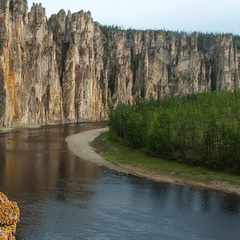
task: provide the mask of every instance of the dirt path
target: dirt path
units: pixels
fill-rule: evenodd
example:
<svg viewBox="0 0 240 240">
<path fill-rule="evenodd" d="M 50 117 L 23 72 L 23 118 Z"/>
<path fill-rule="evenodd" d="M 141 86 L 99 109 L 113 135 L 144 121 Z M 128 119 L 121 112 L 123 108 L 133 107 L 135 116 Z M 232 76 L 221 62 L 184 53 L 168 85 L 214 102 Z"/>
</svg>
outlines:
<svg viewBox="0 0 240 240">
<path fill-rule="evenodd" d="M 149 174 L 141 170 L 130 167 L 128 169 L 122 168 L 111 163 L 107 161 L 94 151 L 89 144 L 91 142 L 104 131 L 108 131 L 108 128 L 97 129 L 83 132 L 67 137 L 66 141 L 70 150 L 76 155 L 81 158 L 92 162 L 98 165 L 107 167 L 112 170 L 144 178 L 155 181 L 162 182 L 166 182 L 181 185 L 188 185 L 200 188 L 216 190 L 235 194 L 240 195 L 240 187 L 224 182 L 212 182 L 208 184 L 199 182 L 188 181 L 187 179 L 179 179 L 173 176 L 161 176 L 157 175 Z"/>
</svg>

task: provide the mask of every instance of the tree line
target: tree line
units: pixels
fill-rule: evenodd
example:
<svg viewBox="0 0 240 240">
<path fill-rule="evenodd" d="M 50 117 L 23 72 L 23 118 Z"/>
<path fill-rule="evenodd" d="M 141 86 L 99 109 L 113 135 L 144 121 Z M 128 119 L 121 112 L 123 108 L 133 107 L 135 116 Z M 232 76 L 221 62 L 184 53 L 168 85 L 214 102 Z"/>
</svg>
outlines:
<svg viewBox="0 0 240 240">
<path fill-rule="evenodd" d="M 227 171 L 236 174 L 240 174 L 240 91 L 238 90 L 231 93 L 227 92 L 201 93 L 189 95 L 179 98 L 169 96 L 162 99 L 146 101 L 139 98 L 133 105 L 127 104 L 120 104 L 115 108 L 111 108 L 109 116 L 109 123 L 110 129 L 109 134 L 112 140 L 122 138 L 130 147 L 143 150 L 147 153 L 158 156 L 164 156 L 170 159 L 196 166 L 201 166 L 212 169 Z"/>
</svg>

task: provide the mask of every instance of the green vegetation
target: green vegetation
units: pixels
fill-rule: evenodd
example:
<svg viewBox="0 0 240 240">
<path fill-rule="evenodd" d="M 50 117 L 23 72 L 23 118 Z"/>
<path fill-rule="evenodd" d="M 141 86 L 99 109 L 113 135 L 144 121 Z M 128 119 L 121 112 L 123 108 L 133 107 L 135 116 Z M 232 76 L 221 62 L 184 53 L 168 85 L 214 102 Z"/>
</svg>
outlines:
<svg viewBox="0 0 240 240">
<path fill-rule="evenodd" d="M 179 163 L 186 163 L 190 165 L 205 168 L 224 171 L 240 175 L 240 91 L 236 91 L 232 93 L 205 93 L 190 95 L 181 98 L 169 97 L 159 100 L 151 100 L 147 102 L 138 99 L 134 105 L 119 104 L 115 109 L 111 109 L 109 119 L 110 128 L 109 135 L 112 140 L 123 139 L 127 145 L 135 149 L 139 149 L 153 156 L 174 160 Z"/>
<path fill-rule="evenodd" d="M 240 51 L 240 36 L 238 35 L 233 35 L 233 38 L 235 46 L 238 51 Z"/>
<path fill-rule="evenodd" d="M 0 103 L 0 117 L 4 114 L 5 108 L 5 104 L 4 103 Z"/>
<path fill-rule="evenodd" d="M 100 25 L 100 28 L 104 35 L 107 36 L 110 34 L 108 33 L 115 32 L 120 32 L 124 30 L 123 27 L 116 25 Z"/>
<path fill-rule="evenodd" d="M 14 132 L 23 132 L 26 128 L 22 126 L 17 126 L 13 128 L 9 131 Z"/>
<path fill-rule="evenodd" d="M 198 37 L 198 50 L 201 51 L 208 51 L 209 47 L 213 42 L 214 41 L 215 41 L 217 37 L 222 35 L 223 36 L 224 34 L 215 33 L 211 32 L 207 33 L 199 32 L 197 33 Z"/>
<path fill-rule="evenodd" d="M 5 108 L 4 104 L 1 104 L 0 102 L 0 125 L 1 123 L 5 109 Z M 0 127 L 0 133 L 3 131 Z"/>
<path fill-rule="evenodd" d="M 110 137 L 109 132 L 104 132 L 91 143 L 91 147 L 92 145 L 98 153 L 107 160 L 112 163 L 134 172 L 139 173 L 143 176 L 149 176 L 157 178 L 159 177 L 163 179 L 165 177 L 174 180 L 182 182 L 195 183 L 203 183 L 210 184 L 213 182 L 226 182 L 240 187 L 240 180 L 239 176 L 232 175 L 226 173 L 207 170 L 203 168 L 198 167 L 194 167 L 189 165 L 177 162 L 167 160 L 161 157 L 155 157 L 145 154 L 138 150 L 127 147 L 123 139 L 118 139 L 118 141 L 113 141 L 108 137 Z"/>
</svg>

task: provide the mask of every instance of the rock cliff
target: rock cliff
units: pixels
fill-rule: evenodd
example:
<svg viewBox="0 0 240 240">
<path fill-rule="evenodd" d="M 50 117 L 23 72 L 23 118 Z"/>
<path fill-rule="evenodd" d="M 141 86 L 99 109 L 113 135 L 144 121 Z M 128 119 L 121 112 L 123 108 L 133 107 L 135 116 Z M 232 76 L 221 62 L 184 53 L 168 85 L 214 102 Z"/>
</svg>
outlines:
<svg viewBox="0 0 240 240">
<path fill-rule="evenodd" d="M 14 202 L 9 201 L 7 197 L 2 193 L 0 191 L 0 240 L 15 240 L 16 228 L 18 221 L 19 223 L 20 212 L 18 207 L 16 203 Z"/>
<path fill-rule="evenodd" d="M 216 90 L 223 91 L 231 91 L 239 86 L 239 66 L 239 38 L 228 34 L 213 36 L 195 33 L 190 34 L 165 31 L 150 31 L 123 30 L 107 28 L 93 21 L 90 12 L 67 13 L 63 10 L 47 19 L 44 9 L 41 4 L 34 4 L 29 11 L 26 0 L 0 0 L 0 126 L 10 127 L 16 125 L 33 123 L 37 124 L 86 121 L 100 121 L 108 118 L 108 109 L 109 103 L 127 102 L 131 103 L 139 96 L 145 99 L 162 97 L 166 95 L 174 95 L 179 96 L 190 93 Z"/>
</svg>

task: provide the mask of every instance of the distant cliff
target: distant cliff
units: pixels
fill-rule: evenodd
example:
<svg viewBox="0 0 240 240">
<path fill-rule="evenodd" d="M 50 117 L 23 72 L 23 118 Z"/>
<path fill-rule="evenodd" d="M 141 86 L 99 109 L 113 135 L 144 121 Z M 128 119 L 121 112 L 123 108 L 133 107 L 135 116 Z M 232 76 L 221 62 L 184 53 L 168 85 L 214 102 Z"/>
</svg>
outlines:
<svg viewBox="0 0 240 240">
<path fill-rule="evenodd" d="M 177 33 L 166 31 L 150 31 L 122 30 L 107 28 L 93 21 L 90 12 L 67 13 L 63 10 L 47 19 L 44 8 L 40 5 L 34 4 L 28 13 L 27 0 L 0 0 L 0 126 L 11 126 L 32 123 L 36 124 L 87 121 L 100 121 L 108 118 L 108 103 L 133 102 L 137 95 L 145 99 L 162 97 L 169 94 L 178 96 L 190 93 L 215 90 L 224 91 L 230 91 L 239 86 L 240 75 L 239 71 L 240 39 L 231 35 L 218 35 L 214 36 L 194 33 L 190 35 L 185 33 Z"/>
</svg>

